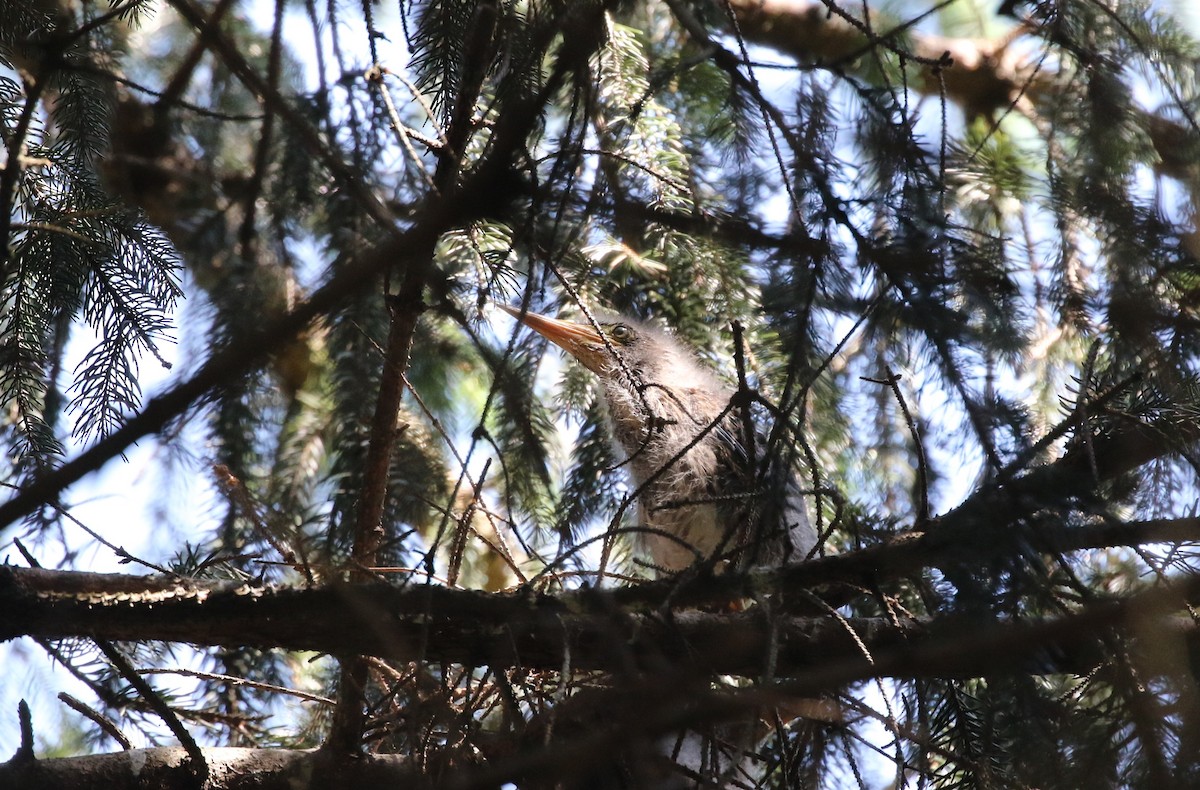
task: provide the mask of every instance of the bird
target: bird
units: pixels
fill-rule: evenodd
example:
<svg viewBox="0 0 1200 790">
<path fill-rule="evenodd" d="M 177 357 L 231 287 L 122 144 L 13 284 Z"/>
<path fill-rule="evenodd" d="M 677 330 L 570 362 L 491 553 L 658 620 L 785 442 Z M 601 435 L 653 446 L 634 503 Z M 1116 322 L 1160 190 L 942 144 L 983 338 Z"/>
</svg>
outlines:
<svg viewBox="0 0 1200 790">
<path fill-rule="evenodd" d="M 673 575 L 705 562 L 715 571 L 756 569 L 806 559 L 818 540 L 807 514 L 800 478 L 782 458 L 760 465 L 763 441 L 748 442 L 735 390 L 702 362 L 696 352 L 675 335 L 633 318 L 603 315 L 586 324 L 554 318 L 501 304 L 502 310 L 559 347 L 598 377 L 607 407 L 606 419 L 615 443 L 624 453 L 637 498 L 639 535 L 652 567 L 660 575 Z"/>
</svg>

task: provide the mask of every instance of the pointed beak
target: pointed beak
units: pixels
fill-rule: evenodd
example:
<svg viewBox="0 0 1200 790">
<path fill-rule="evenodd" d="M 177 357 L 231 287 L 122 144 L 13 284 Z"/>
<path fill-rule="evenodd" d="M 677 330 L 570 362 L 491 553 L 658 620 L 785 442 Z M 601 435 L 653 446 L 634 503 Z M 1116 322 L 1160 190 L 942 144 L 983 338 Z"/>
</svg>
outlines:
<svg viewBox="0 0 1200 790">
<path fill-rule="evenodd" d="M 603 339 L 591 326 L 561 320 L 530 312 L 522 313 L 519 309 L 504 305 L 496 305 L 510 315 L 569 353 L 590 370 L 598 374 L 602 372 L 602 364 L 608 355 Z"/>
</svg>

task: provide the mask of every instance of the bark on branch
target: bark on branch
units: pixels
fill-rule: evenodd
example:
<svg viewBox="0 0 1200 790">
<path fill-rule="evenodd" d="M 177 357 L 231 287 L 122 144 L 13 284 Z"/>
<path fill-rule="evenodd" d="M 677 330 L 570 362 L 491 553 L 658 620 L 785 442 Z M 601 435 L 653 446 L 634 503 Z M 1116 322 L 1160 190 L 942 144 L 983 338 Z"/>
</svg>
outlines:
<svg viewBox="0 0 1200 790">
<path fill-rule="evenodd" d="M 780 652 L 807 651 L 813 663 L 790 680 L 743 689 L 708 689 L 686 681 L 693 674 L 661 665 L 663 681 L 641 692 L 656 704 L 637 706 L 642 713 L 627 726 L 587 728 L 582 735 L 456 773 L 454 787 L 490 787 L 532 775 L 570 759 L 585 767 L 636 738 L 651 738 L 687 726 L 725 720 L 874 677 L 954 676 L 969 666 L 969 674 L 1005 674 L 1052 666 L 1058 671 L 1080 671 L 1102 666 L 1106 652 L 1093 636 L 1132 635 L 1128 657 L 1150 671 L 1186 672 L 1189 650 L 1197 647 L 1196 630 L 1190 620 L 1174 625 L 1169 614 L 1200 595 L 1200 577 L 1194 575 L 1175 584 L 1114 601 L 1096 602 L 1066 615 L 1036 622 L 946 623 L 900 628 L 880 622 L 849 621 L 868 651 L 840 649 L 833 629 L 846 627 L 836 621 L 793 620 L 807 644 L 797 645 L 790 627 L 784 629 Z M 181 616 L 198 616 L 191 629 L 213 635 L 222 629 L 204 609 L 258 608 L 259 624 L 277 638 L 284 630 L 300 639 L 299 619 L 307 629 L 330 626 L 319 608 L 315 618 L 299 617 L 297 603 L 337 606 L 337 590 L 265 591 L 233 585 L 187 585 L 176 580 L 0 568 L 0 636 L 10 636 L 14 626 L 43 620 L 16 613 L 31 605 L 38 616 L 50 614 L 49 632 L 62 627 L 91 605 L 95 631 L 119 627 L 123 611 L 163 632 L 188 629 Z M 557 623 L 559 644 L 573 640 L 573 625 L 606 616 L 569 614 L 565 604 L 573 600 L 489 595 L 434 588 L 402 590 L 377 585 L 383 589 L 359 590 L 383 610 L 417 596 L 434 595 L 432 615 L 409 625 L 430 629 L 430 655 L 445 646 L 446 627 L 480 631 L 474 637 L 502 651 L 516 647 L 532 613 L 548 609 L 544 623 Z M 135 765 L 151 769 L 139 781 L 153 774 L 166 786 L 178 772 L 183 750 L 175 749 L 40 762 L 20 753 L 0 768 L 0 785 L 86 788 L 92 760 L 107 790 L 126 786 Z M 273 788 L 319 769 L 320 754 L 271 750 L 206 750 L 214 788 Z M 403 759 L 368 755 L 348 765 L 358 787 L 421 786 L 421 777 L 411 775 Z M 736 623 L 740 633 L 723 632 L 718 651 L 743 650 L 730 636 L 755 636 L 754 611 L 736 615 L 692 614 L 702 632 L 705 621 Z M 688 618 L 680 618 L 654 652 L 661 658 L 689 627 Z M 441 616 L 468 602 L 472 611 L 485 614 L 477 623 Z M 363 637 L 389 649 L 405 648 L 403 636 L 389 640 L 379 630 Z M 648 616 L 626 618 L 625 622 L 655 625 Z M 640 635 L 635 634 L 623 649 L 632 649 Z M 515 614 L 505 628 L 501 613 Z M 1139 649 L 1138 634 L 1147 635 Z"/>
<path fill-rule="evenodd" d="M 1054 47 L 1054 31 L 1043 31 L 1028 22 L 1007 35 L 996 39 L 940 36 L 916 29 L 914 21 L 888 20 L 884 14 L 872 14 L 866 18 L 844 11 L 835 14 L 836 4 L 811 0 L 730 0 L 729 5 L 739 33 L 749 42 L 765 46 L 803 63 L 852 72 L 876 47 L 890 50 L 916 68 L 916 78 L 908 84 L 927 96 L 943 96 L 963 109 L 968 117 L 987 116 L 1022 102 L 1036 108 L 1062 99 L 1062 75 L 1059 69 L 1029 53 L 1029 48 L 1017 44 L 1022 34 L 1048 39 L 1041 47 Z M 1156 165 L 1165 174 L 1189 183 L 1195 179 L 1195 148 L 1198 143 L 1196 128 L 1146 111 L 1143 124 L 1161 160 Z"/>
<path fill-rule="evenodd" d="M 867 678 L 877 673 L 870 657 L 896 650 L 905 655 L 974 633 L 1023 632 L 1043 623 L 989 622 L 959 617 L 893 622 L 884 619 L 785 616 L 769 621 L 761 608 L 731 614 L 696 611 L 634 612 L 621 609 L 615 592 L 589 591 L 553 596 L 521 593 L 499 594 L 421 586 L 397 587 L 380 583 L 342 584 L 312 589 L 258 587 L 238 582 L 199 582 L 153 576 L 127 576 L 0 567 L 0 640 L 26 635 L 47 639 L 83 636 L 111 640 L 158 640 L 199 644 L 369 654 L 404 662 L 422 660 L 463 665 L 558 670 L 568 650 L 576 670 L 663 670 L 760 676 L 772 650 L 776 677 L 793 676 L 833 665 Z M 901 677 L 973 677 L 1003 672 L 1037 673 L 1086 672 L 1102 660 L 1101 646 L 1068 629 L 1041 634 L 1033 645 L 1013 639 L 1014 649 L 941 654 L 917 664 L 901 661 L 894 672 Z M 1177 606 L 1200 590 L 1200 580 L 1190 580 L 1175 594 Z M 1191 644 L 1196 641 L 1195 629 L 1180 626 L 1172 631 Z M 1121 626 L 1120 614 L 1113 614 L 1105 624 Z M 1134 606 L 1128 602 L 1103 602 L 1095 606 Z"/>
<path fill-rule="evenodd" d="M 834 15 L 825 3 L 806 0 L 731 0 L 729 5 L 746 40 L 769 47 L 803 62 L 850 69 L 855 60 L 867 56 L 874 45 L 893 49 L 919 68 L 919 90 L 936 96 L 943 89 L 947 98 L 963 107 L 970 115 L 984 114 L 1011 104 L 1021 94 L 1035 100 L 1052 91 L 1052 72 L 1041 73 L 1020 48 L 1011 46 L 1011 39 L 951 38 L 916 30 L 905 23 L 888 22 L 878 13 L 864 20 L 850 14 Z"/>
<path fill-rule="evenodd" d="M 847 633 L 852 629 L 871 651 L 954 632 L 961 624 L 953 622 L 889 624 L 868 620 L 792 617 L 768 624 L 759 609 L 733 615 L 677 610 L 682 606 L 772 595 L 776 611 L 796 611 L 788 604 L 811 602 L 813 591 L 841 584 L 860 590 L 932 567 L 971 571 L 994 560 L 1045 552 L 1200 539 L 1200 518 L 1080 527 L 1046 519 L 1044 514 L 1061 514 L 1064 500 L 1087 501 L 1105 481 L 1196 441 L 1195 427 L 1132 423 L 1004 484 L 983 489 L 921 533 L 911 533 L 891 543 L 751 575 L 682 578 L 605 591 L 586 590 L 552 596 L 529 591 L 500 595 L 422 585 L 398 587 L 381 583 L 337 584 L 318 589 L 274 589 L 243 584 L 0 567 L 0 640 L 21 636 L 180 641 L 208 645 L 235 645 L 377 655 L 402 660 L 430 660 L 473 665 L 558 669 L 568 648 L 576 669 L 601 669 L 686 663 L 702 671 L 757 676 L 772 643 L 771 627 L 781 627 L 776 674 L 786 675 L 831 660 L 862 660 L 862 649 Z M 959 665 L 925 666 L 931 674 L 964 676 L 983 671 L 978 657 L 964 657 Z M 1058 655 L 1076 656 L 1045 671 L 1078 671 L 1094 658 L 1062 644 Z"/>
<path fill-rule="evenodd" d="M 0 787 L 48 790 L 142 790 L 185 786 L 187 754 L 181 747 L 161 747 L 47 760 L 14 759 L 0 765 Z M 207 790 L 291 790 L 298 786 L 310 786 L 311 778 L 324 768 L 325 759 L 316 751 L 257 748 L 207 748 L 202 751 L 211 770 L 210 780 L 204 785 Z M 363 790 L 420 786 L 419 778 L 408 760 L 395 755 L 366 755 L 339 768 L 348 785 Z"/>
</svg>

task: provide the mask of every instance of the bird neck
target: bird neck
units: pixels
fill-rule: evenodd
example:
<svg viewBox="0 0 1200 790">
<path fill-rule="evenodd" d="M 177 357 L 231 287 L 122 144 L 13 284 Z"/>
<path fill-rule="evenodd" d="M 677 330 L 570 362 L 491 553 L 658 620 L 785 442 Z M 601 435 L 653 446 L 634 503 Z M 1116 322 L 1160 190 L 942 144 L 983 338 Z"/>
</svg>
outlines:
<svg viewBox="0 0 1200 790">
<path fill-rule="evenodd" d="M 726 407 L 728 398 L 708 372 L 691 365 L 689 370 L 661 371 L 631 387 L 618 382 L 616 376 L 605 379 L 605 394 L 614 437 L 628 456 L 630 469 L 636 482 L 640 484 L 672 463 L 674 470 L 703 475 L 715 471 L 716 459 L 713 449 L 710 425 Z"/>
</svg>

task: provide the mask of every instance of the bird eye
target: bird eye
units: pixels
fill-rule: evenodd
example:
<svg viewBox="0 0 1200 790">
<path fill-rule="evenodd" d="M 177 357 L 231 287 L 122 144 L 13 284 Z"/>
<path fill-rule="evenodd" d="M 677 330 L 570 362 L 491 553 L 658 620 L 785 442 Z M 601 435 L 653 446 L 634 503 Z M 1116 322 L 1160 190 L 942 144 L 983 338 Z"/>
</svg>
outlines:
<svg viewBox="0 0 1200 790">
<path fill-rule="evenodd" d="M 612 339 L 623 344 L 627 343 L 633 340 L 635 336 L 635 332 L 629 326 L 622 324 L 615 324 L 609 330 L 609 334 Z"/>
</svg>

